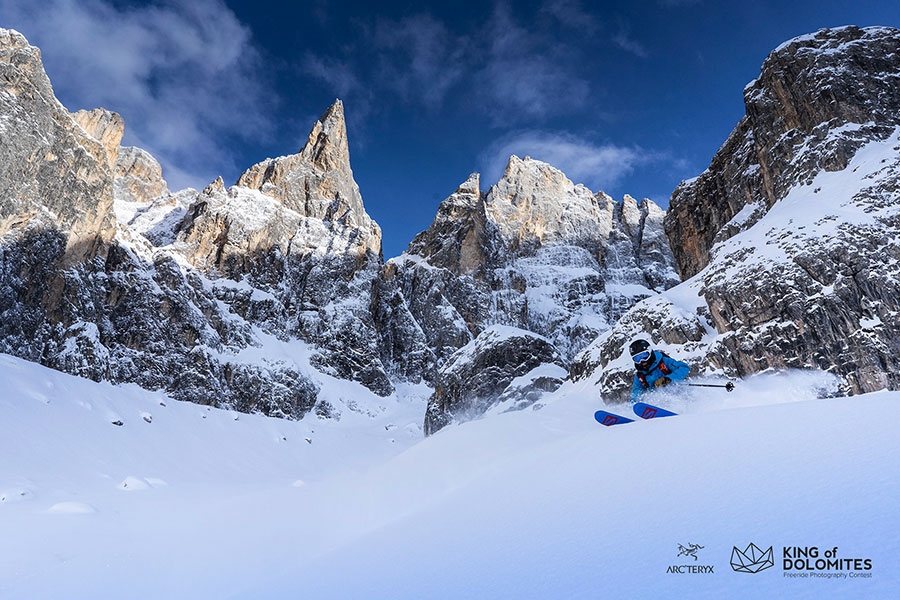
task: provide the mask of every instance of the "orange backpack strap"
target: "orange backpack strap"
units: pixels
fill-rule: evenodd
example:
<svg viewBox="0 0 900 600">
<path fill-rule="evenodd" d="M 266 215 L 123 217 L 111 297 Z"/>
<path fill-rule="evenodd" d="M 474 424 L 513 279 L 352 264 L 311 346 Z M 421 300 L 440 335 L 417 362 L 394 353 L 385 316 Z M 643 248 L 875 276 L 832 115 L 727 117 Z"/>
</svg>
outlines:
<svg viewBox="0 0 900 600">
<path fill-rule="evenodd" d="M 637 376 L 640 382 L 645 388 L 649 388 L 650 387 L 645 375 L 642 372 L 638 371 Z"/>
<path fill-rule="evenodd" d="M 661 359 L 658 366 L 660 370 L 663 374 L 668 376 L 668 375 L 672 374 L 672 370 L 667 366 L 663 360 L 664 359 Z M 667 355 L 663 355 L 664 358 Z"/>
</svg>

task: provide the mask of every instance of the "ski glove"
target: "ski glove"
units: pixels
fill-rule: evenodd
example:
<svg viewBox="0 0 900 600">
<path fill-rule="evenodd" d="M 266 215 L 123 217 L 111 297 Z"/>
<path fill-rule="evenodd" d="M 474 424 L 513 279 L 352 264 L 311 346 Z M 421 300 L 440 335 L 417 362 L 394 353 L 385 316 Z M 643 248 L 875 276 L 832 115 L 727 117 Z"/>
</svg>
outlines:
<svg viewBox="0 0 900 600">
<path fill-rule="evenodd" d="M 654 382 L 654 387 L 657 388 L 663 387 L 671 383 L 671 379 L 667 377 L 663 377 L 658 379 Z"/>
</svg>

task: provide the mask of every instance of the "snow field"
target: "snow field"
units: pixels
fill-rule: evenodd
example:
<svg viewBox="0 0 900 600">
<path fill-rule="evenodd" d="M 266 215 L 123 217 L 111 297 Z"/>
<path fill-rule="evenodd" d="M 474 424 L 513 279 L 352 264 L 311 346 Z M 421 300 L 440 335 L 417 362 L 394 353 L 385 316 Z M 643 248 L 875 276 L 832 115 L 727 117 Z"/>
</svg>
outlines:
<svg viewBox="0 0 900 600">
<path fill-rule="evenodd" d="M 116 387 L 75 378 L 0 355 L 5 390 L 0 395 L 0 453 L 10 459 L 0 463 L 0 597 L 21 598 L 517 598 L 687 597 L 886 598 L 899 586 L 896 499 L 900 494 L 895 424 L 900 416 L 900 393 L 879 393 L 850 398 L 817 399 L 831 378 L 819 372 L 769 373 L 740 382 L 734 393 L 708 388 L 680 388 L 676 394 L 655 393 L 654 402 L 684 409 L 679 417 L 602 428 L 591 418 L 602 405 L 591 383 L 567 383 L 538 409 L 502 414 L 445 429 L 424 440 L 418 427 L 424 399 L 389 399 L 372 415 L 347 411 L 339 423 L 311 418 L 292 423 L 182 403 L 130 386 Z M 871 579 L 785 578 L 778 555 L 787 546 L 840 547 L 841 556 L 871 559 Z M 732 550 L 752 543 L 775 550 L 776 566 L 757 574 L 734 573 L 728 564 Z M 669 574 L 668 567 L 694 561 L 677 555 L 677 545 L 700 544 L 697 564 L 714 566 L 709 574 Z M 628 406 L 606 407 L 627 415 Z"/>
</svg>

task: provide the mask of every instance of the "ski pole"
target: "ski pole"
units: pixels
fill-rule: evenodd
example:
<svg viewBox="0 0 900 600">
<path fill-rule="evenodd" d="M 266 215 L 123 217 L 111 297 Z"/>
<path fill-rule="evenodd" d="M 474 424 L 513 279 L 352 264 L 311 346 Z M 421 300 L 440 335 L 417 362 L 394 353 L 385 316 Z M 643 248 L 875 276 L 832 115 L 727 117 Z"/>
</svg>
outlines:
<svg viewBox="0 0 900 600">
<path fill-rule="evenodd" d="M 734 382 L 728 382 L 725 384 L 706 384 L 688 383 L 687 386 L 700 387 L 706 387 L 725 388 L 729 392 L 733 391 L 735 387 Z"/>
</svg>

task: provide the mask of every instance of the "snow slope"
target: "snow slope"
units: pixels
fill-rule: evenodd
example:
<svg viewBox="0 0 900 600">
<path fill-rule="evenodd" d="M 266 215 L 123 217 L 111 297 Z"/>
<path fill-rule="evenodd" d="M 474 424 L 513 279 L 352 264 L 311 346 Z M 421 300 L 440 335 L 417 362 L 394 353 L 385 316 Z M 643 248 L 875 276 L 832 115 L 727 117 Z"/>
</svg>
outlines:
<svg viewBox="0 0 900 600">
<path fill-rule="evenodd" d="M 889 598 L 900 586 L 899 491 L 895 425 L 900 419 L 900 393 L 879 393 L 849 398 L 815 399 L 830 379 L 817 372 L 766 374 L 738 384 L 736 392 L 694 387 L 657 399 L 686 413 L 680 417 L 605 428 L 591 419 L 599 404 L 592 384 L 566 384 L 538 409 L 507 413 L 445 429 L 423 440 L 418 426 L 425 403 L 412 394 L 373 416 L 349 412 L 341 422 L 308 419 L 294 423 L 183 404 L 135 387 L 115 387 L 75 378 L 6 356 L 0 356 L 0 532 L 0 598 L 618 598 L 702 597 Z M 782 549 L 813 546 L 841 557 L 871 560 L 870 577 L 785 577 Z M 728 564 L 735 546 L 745 549 L 751 542 L 775 552 L 775 566 L 757 574 L 735 573 Z M 682 565 L 712 567 L 712 573 L 666 572 Z M 699 544 L 697 559 L 678 555 L 678 545 Z"/>
</svg>

